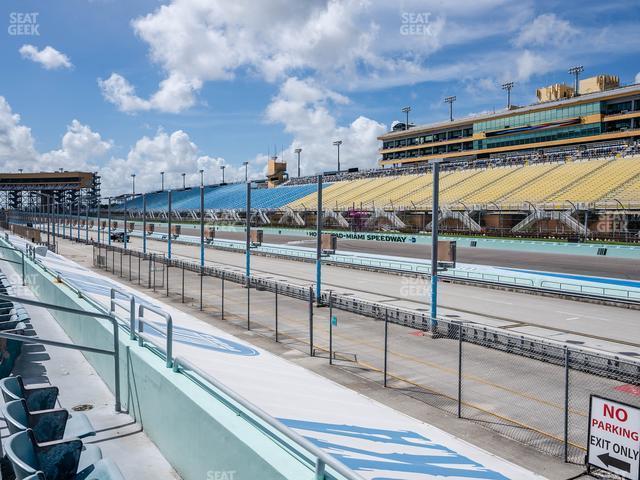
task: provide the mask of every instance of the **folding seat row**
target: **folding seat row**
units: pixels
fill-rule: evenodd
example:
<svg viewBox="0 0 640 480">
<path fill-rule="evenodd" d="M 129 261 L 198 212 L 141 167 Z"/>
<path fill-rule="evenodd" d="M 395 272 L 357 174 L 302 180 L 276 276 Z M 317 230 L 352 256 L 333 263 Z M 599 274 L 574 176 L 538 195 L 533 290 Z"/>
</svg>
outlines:
<svg viewBox="0 0 640 480">
<path fill-rule="evenodd" d="M 28 335 L 30 331 L 29 317 L 24 307 L 11 301 L 5 300 L 0 300 L 0 331 L 7 333 Z M 13 339 L 9 339 L 0 344 L 0 378 L 8 376 L 13 369 L 14 364 L 22 349 L 23 343 Z M 10 282 L 4 274 L 0 272 L 0 293 L 11 296 L 14 292 Z"/>
<path fill-rule="evenodd" d="M 116 465 L 108 459 L 102 458 L 102 452 L 98 446 L 83 443 L 80 439 L 95 435 L 95 430 L 86 415 L 82 413 L 69 414 L 67 410 L 56 407 L 59 391 L 56 386 L 33 387 L 25 387 L 22 377 L 18 375 L 0 379 L 0 389 L 4 402 L 2 410 L 10 435 L 5 441 L 4 449 L 17 479 L 62 480 L 123 480 L 124 478 Z"/>
<path fill-rule="evenodd" d="M 124 480 L 116 465 L 107 459 L 102 459 L 101 449 L 94 445 L 84 445 L 81 439 L 95 434 L 95 430 L 84 413 L 70 414 L 66 409 L 56 408 L 59 390 L 56 386 L 26 387 L 21 375 L 9 376 L 13 366 L 13 360 L 9 369 L 0 380 L 0 389 L 4 402 L 0 408 L 10 435 L 4 442 L 4 451 L 17 479 L 44 480 Z M 29 316 L 22 306 L 10 301 L 0 300 L 0 331 L 34 336 Z M 10 338 L 4 345 L 0 367 L 6 367 L 7 358 L 15 360 L 21 350 L 22 342 Z M 0 293 L 13 296 L 14 290 L 6 276 L 0 273 Z"/>
</svg>

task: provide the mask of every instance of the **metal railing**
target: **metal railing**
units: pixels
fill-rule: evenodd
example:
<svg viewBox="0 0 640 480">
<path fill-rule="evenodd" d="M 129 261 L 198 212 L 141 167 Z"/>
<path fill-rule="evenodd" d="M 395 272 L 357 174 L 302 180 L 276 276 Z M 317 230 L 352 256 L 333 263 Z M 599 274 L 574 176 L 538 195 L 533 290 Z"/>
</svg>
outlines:
<svg viewBox="0 0 640 480">
<path fill-rule="evenodd" d="M 21 250 L 14 247 L 9 247 L 4 245 L 0 245 L 0 248 L 8 250 L 15 251 L 19 253 L 21 257 L 21 261 L 19 262 L 2 257 L 0 260 L 7 262 L 21 265 L 21 272 L 22 286 L 25 286 L 25 253 Z"/>
<path fill-rule="evenodd" d="M 87 317 L 105 319 L 110 321 L 113 326 L 113 350 L 109 350 L 86 346 L 82 346 L 68 343 L 49 340 L 36 337 L 28 337 L 0 332 L 0 336 L 29 343 L 38 343 L 101 354 L 114 356 L 115 408 L 117 412 L 121 412 L 120 379 L 120 368 L 119 345 L 118 324 L 116 318 L 112 315 L 105 314 L 98 312 L 89 312 L 82 310 L 72 308 L 4 294 L 0 294 L 0 300 L 4 300 L 43 308 Z"/>
<path fill-rule="evenodd" d="M 173 364 L 173 359 L 172 355 L 173 347 L 173 321 L 171 315 L 156 307 L 150 305 L 140 304 L 138 307 L 138 331 L 137 329 L 138 344 L 143 347 L 144 341 L 154 344 L 154 342 L 148 336 L 144 334 L 144 311 L 146 310 L 152 312 L 165 319 L 167 327 L 166 330 L 166 345 L 165 347 L 166 363 L 167 368 L 172 368 Z"/>
</svg>

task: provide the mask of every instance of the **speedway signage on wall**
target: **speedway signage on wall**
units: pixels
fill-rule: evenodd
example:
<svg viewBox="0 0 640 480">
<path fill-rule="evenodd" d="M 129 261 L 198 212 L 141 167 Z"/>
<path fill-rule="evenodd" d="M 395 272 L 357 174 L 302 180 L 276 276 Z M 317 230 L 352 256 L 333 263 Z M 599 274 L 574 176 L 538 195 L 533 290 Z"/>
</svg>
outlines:
<svg viewBox="0 0 640 480">
<path fill-rule="evenodd" d="M 325 231 L 325 233 L 335 234 L 339 239 L 354 240 L 362 240 L 382 242 L 393 243 L 417 243 L 417 236 L 412 236 L 397 234 L 384 234 L 360 232 Z M 310 237 L 316 237 L 316 231 L 306 231 L 306 235 Z"/>
<path fill-rule="evenodd" d="M 609 471 L 630 480 L 638 480 L 640 476 L 640 408 L 597 396 L 593 394 L 590 399 L 589 431 L 588 438 L 587 465 Z"/>
</svg>

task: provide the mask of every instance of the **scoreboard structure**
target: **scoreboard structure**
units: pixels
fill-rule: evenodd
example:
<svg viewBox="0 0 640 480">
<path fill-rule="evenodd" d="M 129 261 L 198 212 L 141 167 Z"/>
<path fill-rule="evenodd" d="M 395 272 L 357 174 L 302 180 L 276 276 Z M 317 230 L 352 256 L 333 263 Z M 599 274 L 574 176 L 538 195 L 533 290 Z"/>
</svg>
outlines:
<svg viewBox="0 0 640 480">
<path fill-rule="evenodd" d="M 31 210 L 42 211 L 50 201 L 54 204 L 58 204 L 62 208 L 71 208 L 80 206 L 84 208 L 95 208 L 98 204 L 100 197 L 100 176 L 94 172 L 64 171 L 56 171 L 57 172 L 0 173 L 0 208 L 7 210 Z"/>
</svg>

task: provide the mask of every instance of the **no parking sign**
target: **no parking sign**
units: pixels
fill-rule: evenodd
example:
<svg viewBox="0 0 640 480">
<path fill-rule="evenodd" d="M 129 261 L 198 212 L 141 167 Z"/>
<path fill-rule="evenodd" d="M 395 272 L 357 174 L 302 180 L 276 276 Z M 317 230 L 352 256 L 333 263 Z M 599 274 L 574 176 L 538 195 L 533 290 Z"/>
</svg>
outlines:
<svg viewBox="0 0 640 480">
<path fill-rule="evenodd" d="M 588 435 L 587 465 L 597 467 L 622 476 L 630 480 L 640 480 L 640 408 L 597 396 L 591 394 L 590 401 L 589 430 Z"/>
</svg>

